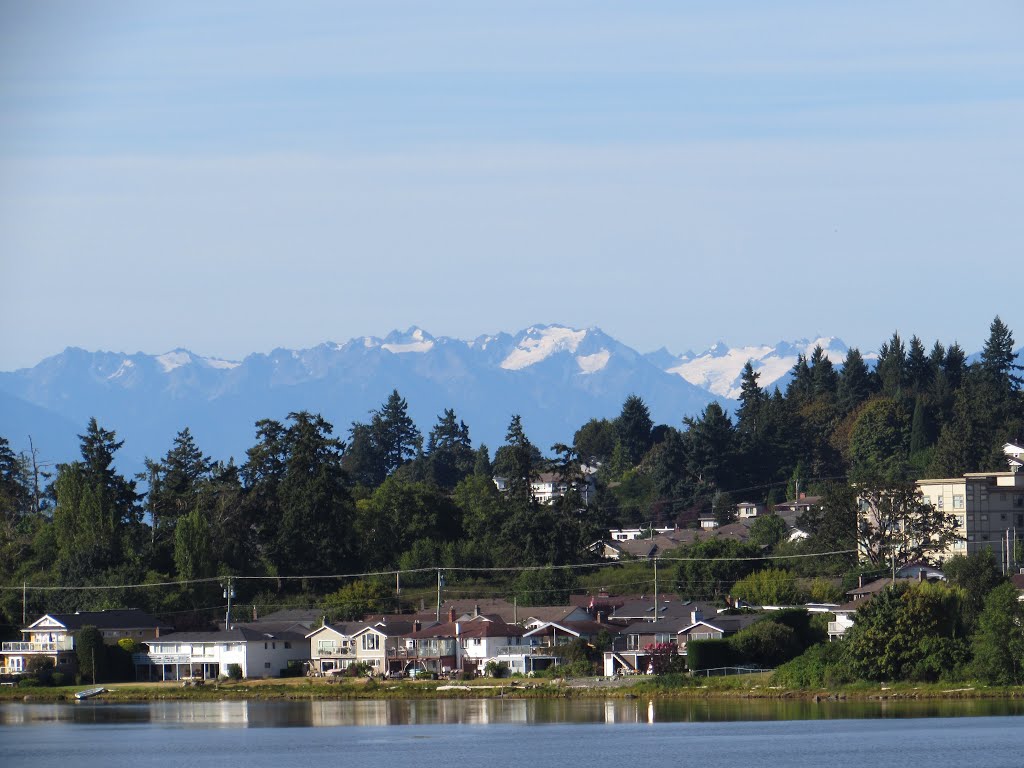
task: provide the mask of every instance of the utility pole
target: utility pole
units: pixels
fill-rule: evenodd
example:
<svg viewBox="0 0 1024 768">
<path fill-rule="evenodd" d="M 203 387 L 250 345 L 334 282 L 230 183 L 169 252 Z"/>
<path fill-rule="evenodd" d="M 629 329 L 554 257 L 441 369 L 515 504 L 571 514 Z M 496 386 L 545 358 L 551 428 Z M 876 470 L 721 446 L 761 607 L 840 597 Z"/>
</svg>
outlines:
<svg viewBox="0 0 1024 768">
<path fill-rule="evenodd" d="M 22 622 L 22 626 L 27 626 L 27 582 L 23 581 L 23 607 Z"/>
<path fill-rule="evenodd" d="M 441 592 L 443 581 L 440 568 L 437 571 L 437 592 L 436 615 L 436 621 L 440 624 L 441 602 Z"/>
<path fill-rule="evenodd" d="M 658 559 L 656 556 L 654 559 L 654 620 L 657 621 L 659 617 L 658 588 Z"/>
<path fill-rule="evenodd" d="M 225 631 L 229 630 L 231 625 L 231 602 L 235 595 L 235 591 L 232 584 L 232 577 L 228 575 L 226 584 L 222 583 L 222 586 L 224 586 L 223 595 L 227 600 L 227 608 L 225 624 Z"/>
</svg>

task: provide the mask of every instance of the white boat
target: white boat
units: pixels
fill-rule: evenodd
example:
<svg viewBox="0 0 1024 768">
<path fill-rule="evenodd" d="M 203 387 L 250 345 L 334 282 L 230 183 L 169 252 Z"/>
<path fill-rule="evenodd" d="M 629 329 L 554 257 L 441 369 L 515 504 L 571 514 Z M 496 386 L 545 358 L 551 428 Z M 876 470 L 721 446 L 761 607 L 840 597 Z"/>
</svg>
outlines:
<svg viewBox="0 0 1024 768">
<path fill-rule="evenodd" d="M 74 695 L 76 700 L 85 700 L 98 695 L 106 691 L 105 687 L 96 687 L 94 688 L 86 689 L 75 693 Z"/>
</svg>

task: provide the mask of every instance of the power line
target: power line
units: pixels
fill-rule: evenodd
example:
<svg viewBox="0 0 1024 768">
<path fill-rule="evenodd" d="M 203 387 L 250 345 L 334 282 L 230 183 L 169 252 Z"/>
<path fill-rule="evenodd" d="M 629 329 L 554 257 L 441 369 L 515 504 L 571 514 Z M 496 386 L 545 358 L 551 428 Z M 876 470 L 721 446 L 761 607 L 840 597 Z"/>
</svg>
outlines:
<svg viewBox="0 0 1024 768">
<path fill-rule="evenodd" d="M 410 569 L 338 574 L 320 574 L 285 576 L 231 576 L 236 581 L 334 580 L 381 577 L 399 575 L 434 573 L 441 571 L 459 573 L 519 573 L 537 571 L 560 570 L 600 569 L 624 565 L 621 561 L 614 560 L 595 563 L 579 563 L 559 565 L 521 566 L 439 566 Z M 210 578 L 116 585 L 17 585 L 0 587 L 4 591 L 32 590 L 37 591 L 85 591 L 89 590 L 104 591 L 131 589 L 140 589 L 214 583 L 222 581 L 224 577 L 208 577 Z M 662 557 L 652 558 L 646 561 L 627 561 L 633 563 L 651 562 L 655 559 L 662 562 L 752 562 L 788 560 L 855 554 L 856 548 L 826 552 L 780 555 L 765 555 L 746 557 Z"/>
</svg>

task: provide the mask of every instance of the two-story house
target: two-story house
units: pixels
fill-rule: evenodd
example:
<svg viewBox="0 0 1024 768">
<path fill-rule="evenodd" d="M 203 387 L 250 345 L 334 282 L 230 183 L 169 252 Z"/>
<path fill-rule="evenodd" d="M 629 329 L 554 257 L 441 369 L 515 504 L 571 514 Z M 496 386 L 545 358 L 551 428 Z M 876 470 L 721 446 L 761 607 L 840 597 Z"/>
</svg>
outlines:
<svg viewBox="0 0 1024 768">
<path fill-rule="evenodd" d="M 49 658 L 57 671 L 71 673 L 77 671 L 77 658 L 75 650 L 75 634 L 86 627 L 95 627 L 101 634 L 105 643 L 116 644 L 119 640 L 130 638 L 144 643 L 172 630 L 146 612 L 136 609 L 110 610 L 47 614 L 21 629 L 22 641 L 4 642 L 0 648 L 0 674 L 23 674 L 32 658 Z"/>
</svg>

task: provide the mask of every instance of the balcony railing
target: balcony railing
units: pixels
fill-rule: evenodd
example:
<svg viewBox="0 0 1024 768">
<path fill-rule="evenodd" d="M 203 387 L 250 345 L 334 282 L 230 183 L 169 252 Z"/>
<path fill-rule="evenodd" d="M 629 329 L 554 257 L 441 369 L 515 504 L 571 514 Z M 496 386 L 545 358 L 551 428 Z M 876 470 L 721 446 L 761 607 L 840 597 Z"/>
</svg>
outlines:
<svg viewBox="0 0 1024 768">
<path fill-rule="evenodd" d="M 513 645 L 511 646 L 499 646 L 496 655 L 504 655 L 557 656 L 556 649 L 552 647 L 548 646 Z"/>
<path fill-rule="evenodd" d="M 141 666 L 171 664 L 187 664 L 193 662 L 193 657 L 187 654 L 157 654 L 137 653 L 132 655 L 133 663 Z M 201 656 L 200 661 L 195 663 L 201 663 Z"/>
<path fill-rule="evenodd" d="M 69 637 L 68 639 L 52 642 L 2 642 L 2 652 L 25 652 L 50 653 L 73 650 L 73 640 Z"/>
<path fill-rule="evenodd" d="M 318 658 L 331 658 L 351 656 L 355 654 L 354 648 L 348 647 L 327 647 L 323 648 L 317 648 Z"/>
<path fill-rule="evenodd" d="M 828 635 L 842 635 L 851 626 L 849 623 L 836 621 L 830 621 L 828 624 Z"/>
</svg>

